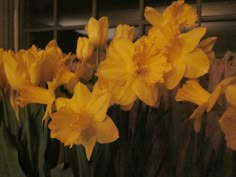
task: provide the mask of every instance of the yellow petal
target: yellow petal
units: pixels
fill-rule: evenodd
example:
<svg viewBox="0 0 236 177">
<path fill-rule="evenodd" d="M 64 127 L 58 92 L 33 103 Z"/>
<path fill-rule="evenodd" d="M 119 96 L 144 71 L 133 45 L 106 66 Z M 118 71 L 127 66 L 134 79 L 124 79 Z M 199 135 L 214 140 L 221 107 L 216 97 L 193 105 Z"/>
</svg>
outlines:
<svg viewBox="0 0 236 177">
<path fill-rule="evenodd" d="M 90 100 L 92 95 L 90 91 L 89 90 L 86 85 L 85 85 L 80 82 L 78 82 L 75 86 L 74 90 L 74 94 L 72 98 L 78 105 L 80 110 L 81 107 L 81 109 L 87 105 L 89 100 Z"/>
<path fill-rule="evenodd" d="M 105 94 L 101 95 L 94 95 L 93 93 L 93 98 L 92 98 L 87 106 L 87 108 L 88 112 L 92 114 L 94 116 L 94 120 L 97 121 L 103 121 L 105 119 L 106 115 L 110 100 L 109 99 L 109 95 Z"/>
<path fill-rule="evenodd" d="M 146 104 L 152 106 L 156 105 L 158 97 L 159 97 L 159 90 L 157 86 L 155 85 L 148 85 L 147 83 L 140 79 L 136 79 L 134 82 L 133 89 L 136 94 L 140 100 L 141 100 Z"/>
<path fill-rule="evenodd" d="M 134 39 L 136 31 L 135 32 L 135 28 L 134 26 L 130 26 L 125 24 L 119 24 L 116 28 L 116 29 L 113 39 L 124 38 L 132 41 Z"/>
<path fill-rule="evenodd" d="M 185 72 L 186 66 L 183 62 L 177 62 L 172 65 L 172 70 L 167 73 L 166 72 L 165 79 L 165 85 L 168 89 L 172 89 L 176 87 L 179 83 L 183 77 Z"/>
<path fill-rule="evenodd" d="M 226 89 L 225 95 L 226 97 L 227 102 L 232 106 L 236 108 L 236 84 L 231 84 L 233 85 L 229 85 Z"/>
<path fill-rule="evenodd" d="M 106 60 L 102 62 L 101 62 L 97 71 L 98 73 L 99 78 L 105 78 L 110 81 L 121 81 L 126 80 L 128 75 L 127 74 L 127 70 L 126 72 L 124 63 L 121 62 L 123 61 L 117 62 L 115 62 L 111 60 Z"/>
<path fill-rule="evenodd" d="M 93 124 L 94 130 L 95 128 L 97 142 L 102 143 L 109 143 L 114 141 L 118 139 L 119 135 L 119 134 L 118 130 L 116 126 L 112 120 L 108 115 L 102 122 L 97 122 Z"/>
<path fill-rule="evenodd" d="M 98 20 L 98 21 L 100 29 L 100 45 L 103 46 L 104 46 L 107 40 L 108 30 L 109 25 L 108 18 L 109 17 L 104 16 L 102 17 Z"/>
<path fill-rule="evenodd" d="M 184 53 L 188 53 L 194 50 L 197 46 L 201 39 L 204 35 L 206 32 L 206 28 L 202 27 L 197 27 L 199 28 L 196 28 L 186 33 L 181 34 L 179 37 L 179 41 L 181 46 L 182 46 L 183 50 Z"/>
<path fill-rule="evenodd" d="M 73 99 L 63 98 L 57 98 L 55 101 L 56 109 L 58 110 L 64 107 L 70 108 L 71 109 L 75 112 L 77 112 L 78 108 L 77 104 L 76 103 Z"/>
<path fill-rule="evenodd" d="M 188 54 L 185 56 L 186 70 L 184 76 L 188 78 L 196 78 L 201 76 L 207 73 L 209 69 L 209 61 L 207 56 L 201 49 L 197 49 L 192 52 L 193 53 Z"/>
<path fill-rule="evenodd" d="M 133 79 L 131 79 L 127 80 L 124 84 L 125 85 L 115 85 L 112 90 L 113 97 L 116 104 L 122 105 L 126 105 L 130 104 L 135 101 L 136 97 L 135 93 L 132 88 L 133 86 Z"/>
<path fill-rule="evenodd" d="M 89 130 L 87 131 L 81 132 L 81 134 L 80 138 L 78 142 L 84 146 L 86 154 L 87 159 L 90 160 L 93 150 L 94 147 L 96 143 L 96 137 L 97 136 L 93 135 L 93 132 L 89 132 Z"/>
<path fill-rule="evenodd" d="M 160 26 L 160 22 L 162 18 L 161 14 L 155 9 L 151 7 L 147 6 L 145 9 L 144 15 L 147 21 L 152 25 L 157 27 Z"/>
<path fill-rule="evenodd" d="M 208 101 L 207 108 L 207 112 L 208 112 L 213 108 L 221 94 L 221 87 L 216 87 L 210 96 Z"/>
<path fill-rule="evenodd" d="M 25 73 L 24 72 L 23 68 L 20 68 L 24 66 L 20 66 L 18 62 L 16 57 L 11 53 L 7 52 L 5 52 L 2 59 L 6 76 L 9 83 L 13 89 L 18 90 L 23 86 L 29 83 L 29 80 L 25 77 L 27 77 Z"/>
<path fill-rule="evenodd" d="M 86 31 L 87 31 L 90 43 L 96 46 L 98 46 L 100 43 L 100 34 L 99 34 L 100 32 L 99 31 L 100 29 L 98 21 L 93 17 L 91 17 L 88 22 L 87 26 L 86 27 Z"/>
<path fill-rule="evenodd" d="M 131 62 L 135 51 L 134 50 L 134 44 L 130 40 L 122 38 L 118 39 L 116 39 L 112 41 L 108 49 L 108 58 L 114 60 L 116 62 L 120 61 L 124 63 L 125 64 L 129 64 Z"/>
<path fill-rule="evenodd" d="M 94 52 L 94 46 L 90 43 L 88 38 L 84 37 L 79 37 L 77 41 L 76 55 L 79 60 L 84 61 L 85 61 L 92 57 L 92 56 Z"/>
<path fill-rule="evenodd" d="M 198 105 L 199 106 L 207 103 L 210 95 L 209 92 L 202 87 L 197 80 L 187 80 L 185 84 L 181 87 L 183 88 L 179 88 L 177 93 L 176 96 L 176 101 L 188 101 Z"/>
<path fill-rule="evenodd" d="M 23 106 L 30 103 L 47 104 L 51 104 L 53 103 L 55 98 L 54 91 L 55 90 L 45 89 L 37 86 L 31 85 L 25 85 L 20 91 L 20 95 L 18 99 L 19 100 L 19 104 Z"/>
</svg>

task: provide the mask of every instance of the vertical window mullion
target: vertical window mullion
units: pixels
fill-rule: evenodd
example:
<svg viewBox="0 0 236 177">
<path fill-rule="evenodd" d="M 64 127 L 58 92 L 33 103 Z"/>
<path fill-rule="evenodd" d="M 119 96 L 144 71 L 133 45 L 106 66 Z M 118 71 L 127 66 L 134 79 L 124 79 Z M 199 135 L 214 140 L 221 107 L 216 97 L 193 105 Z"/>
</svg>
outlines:
<svg viewBox="0 0 236 177">
<path fill-rule="evenodd" d="M 97 18 L 98 18 L 98 0 L 92 0 L 92 17 Z"/>
<path fill-rule="evenodd" d="M 139 22 L 139 34 L 140 36 L 144 34 L 144 26 L 143 22 L 144 18 L 144 7 L 145 9 L 144 4 L 144 0 L 139 0 L 139 17 L 140 15 Z"/>
<path fill-rule="evenodd" d="M 58 0 L 54 0 L 53 5 L 53 23 L 54 27 L 53 32 L 53 39 L 57 40 L 57 32 L 58 32 L 56 28 L 56 26 L 58 26 L 59 17 L 58 16 Z"/>
<path fill-rule="evenodd" d="M 196 0 L 196 8 L 198 19 L 198 25 L 201 26 L 201 19 L 202 5 L 202 0 Z"/>
</svg>

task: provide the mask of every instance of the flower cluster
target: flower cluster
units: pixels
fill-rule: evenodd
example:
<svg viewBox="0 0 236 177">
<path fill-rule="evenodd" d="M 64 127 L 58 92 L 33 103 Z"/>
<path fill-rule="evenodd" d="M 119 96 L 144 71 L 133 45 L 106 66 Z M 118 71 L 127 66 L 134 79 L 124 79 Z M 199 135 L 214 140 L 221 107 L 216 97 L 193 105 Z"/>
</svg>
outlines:
<svg viewBox="0 0 236 177">
<path fill-rule="evenodd" d="M 220 94 L 224 93 L 230 106 L 223 115 L 220 122 L 222 128 L 225 133 L 229 146 L 236 149 L 236 145 L 232 133 L 235 129 L 235 98 L 236 88 L 235 84 L 231 84 L 235 78 L 226 81 L 222 81 L 213 93 L 210 93 L 200 85 L 197 79 L 207 73 L 210 65 L 215 57 L 212 50 L 217 37 L 210 37 L 202 40 L 207 28 L 197 26 L 197 14 L 193 8 L 182 0 L 174 2 L 161 13 L 151 7 L 146 7 L 144 15 L 151 26 L 147 34 L 140 37 L 136 36 L 135 27 L 123 24 L 118 25 L 111 41 L 107 41 L 109 22 L 107 17 L 101 17 L 100 19 L 90 18 L 85 28 L 89 37 L 78 37 L 76 55 L 63 53 L 55 41 L 50 41 L 44 49 L 40 49 L 33 45 L 30 49 L 16 52 L 0 50 L 0 87 L 4 89 L 9 93 L 12 105 L 17 114 L 19 106 L 23 107 L 27 104 L 34 103 L 47 105 L 43 120 L 50 121 L 48 126 L 51 131 L 51 137 L 60 140 L 65 146 L 69 146 L 81 144 L 85 147 L 87 158 L 90 159 L 95 143 L 107 143 L 115 141 L 119 136 L 117 127 L 107 113 L 108 108 L 115 104 L 124 110 L 130 110 L 137 99 L 149 106 L 158 107 L 161 95 L 160 88 L 164 87 L 170 90 L 176 88 L 183 78 L 190 79 L 177 91 L 176 101 L 191 101 L 199 106 L 190 117 L 194 119 L 194 127 L 197 132 L 200 128 L 201 116 L 205 110 L 210 111 L 217 100 Z M 67 90 L 69 94 L 61 92 L 61 87 Z M 75 68 L 71 70 L 74 61 L 76 61 Z"/>
</svg>

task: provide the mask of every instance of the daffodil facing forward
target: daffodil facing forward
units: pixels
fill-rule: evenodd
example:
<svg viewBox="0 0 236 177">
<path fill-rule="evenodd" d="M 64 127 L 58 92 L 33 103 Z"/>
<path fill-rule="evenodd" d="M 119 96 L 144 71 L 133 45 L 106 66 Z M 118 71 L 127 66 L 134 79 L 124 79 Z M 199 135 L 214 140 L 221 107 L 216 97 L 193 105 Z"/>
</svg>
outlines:
<svg viewBox="0 0 236 177">
<path fill-rule="evenodd" d="M 201 125 L 202 115 L 206 110 L 209 97 L 210 97 L 210 93 L 203 88 L 199 83 L 197 80 L 188 80 L 178 91 L 176 95 L 176 101 L 188 101 L 198 105 L 197 110 L 196 108 L 190 117 L 192 119 L 194 119 L 194 128 L 195 132 L 199 132 L 200 130 Z"/>
<path fill-rule="evenodd" d="M 49 125 L 49 127 L 51 130 L 51 138 L 56 138 L 62 142 L 65 146 L 69 146 L 78 145 L 82 144 L 85 148 L 87 158 L 90 159 L 94 147 L 96 142 L 103 143 L 109 143 L 115 141 L 118 137 L 118 130 L 116 126 L 110 117 L 106 115 L 107 110 L 109 105 L 109 98 L 105 95 L 99 97 L 95 94 L 91 93 L 86 86 L 79 82 L 75 87 L 74 94 L 71 99 L 65 98 L 58 98 L 56 101 L 56 107 L 57 111 L 51 115 L 52 120 Z"/>
<path fill-rule="evenodd" d="M 208 57 L 198 46 L 199 43 L 206 31 L 206 29 L 202 27 L 198 27 L 186 33 L 183 33 L 179 35 L 173 43 L 171 47 L 169 47 L 168 54 L 167 53 L 168 60 L 171 64 L 172 68 L 172 70 L 165 75 L 165 84 L 168 89 L 172 89 L 177 86 L 183 77 L 194 79 L 199 77 L 207 73 L 209 68 L 209 61 Z"/>
<path fill-rule="evenodd" d="M 148 38 L 144 36 L 134 43 L 127 39 L 121 38 L 113 40 L 109 47 L 106 59 L 99 65 L 98 72 L 98 76 L 100 80 L 105 82 L 109 81 L 113 86 L 111 91 L 113 95 L 116 104 L 123 105 L 131 105 L 135 101 L 137 97 L 141 100 L 148 105 L 153 106 L 155 105 L 159 96 L 158 87 L 158 83 L 164 83 L 163 77 L 164 73 L 170 70 L 170 68 L 164 55 L 162 55 L 162 52 L 156 49 L 152 42 L 148 40 Z"/>
</svg>

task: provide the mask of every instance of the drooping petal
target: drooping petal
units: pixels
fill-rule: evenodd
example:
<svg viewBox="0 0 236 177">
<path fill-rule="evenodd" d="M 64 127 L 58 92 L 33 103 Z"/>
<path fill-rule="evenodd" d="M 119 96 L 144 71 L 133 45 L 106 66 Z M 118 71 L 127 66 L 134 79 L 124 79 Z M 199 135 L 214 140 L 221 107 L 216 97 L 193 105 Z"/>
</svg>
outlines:
<svg viewBox="0 0 236 177">
<path fill-rule="evenodd" d="M 112 120 L 108 115 L 102 122 L 96 122 L 93 124 L 94 130 L 95 128 L 97 142 L 102 143 L 109 143 L 114 141 L 118 139 L 119 135 L 119 134 L 118 130 L 116 126 Z"/>
<path fill-rule="evenodd" d="M 183 77 L 185 72 L 186 66 L 183 62 L 179 61 L 180 62 L 173 63 L 172 68 L 172 70 L 165 74 L 165 85 L 168 89 L 172 89 L 176 87 L 179 83 Z"/>
<path fill-rule="evenodd" d="M 159 97 L 159 90 L 157 86 L 155 85 L 149 85 L 145 82 L 139 79 L 134 80 L 133 89 L 139 99 L 141 100 L 146 104 L 152 106 L 156 105 L 158 97 Z"/>
<path fill-rule="evenodd" d="M 200 49 L 196 49 L 191 53 L 186 55 L 185 57 L 186 68 L 185 72 L 184 77 L 191 78 L 197 78 L 207 73 L 209 69 L 209 61 L 207 55 Z"/>
<path fill-rule="evenodd" d="M 184 53 L 188 53 L 192 51 L 196 48 L 199 43 L 201 39 L 204 35 L 206 32 L 206 28 L 202 27 L 197 27 L 199 28 L 196 28 L 186 33 L 182 33 L 179 37 L 179 40 L 180 44 L 182 47 Z"/>
</svg>

